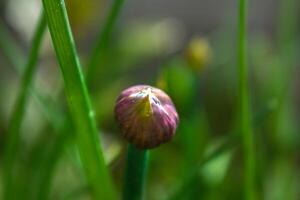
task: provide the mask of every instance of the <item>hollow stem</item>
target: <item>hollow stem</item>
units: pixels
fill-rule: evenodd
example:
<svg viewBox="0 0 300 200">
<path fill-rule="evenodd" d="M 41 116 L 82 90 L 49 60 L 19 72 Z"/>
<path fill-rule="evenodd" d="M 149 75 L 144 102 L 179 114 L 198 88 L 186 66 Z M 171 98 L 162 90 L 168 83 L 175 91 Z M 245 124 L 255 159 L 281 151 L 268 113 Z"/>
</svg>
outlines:
<svg viewBox="0 0 300 200">
<path fill-rule="evenodd" d="M 239 70 L 238 74 L 239 80 L 239 112 L 240 126 L 240 130 L 242 137 L 243 146 L 244 154 L 244 181 L 245 199 L 250 200 L 254 200 L 256 195 L 255 194 L 255 166 L 254 143 L 254 139 L 250 121 L 249 91 L 248 84 L 248 77 L 247 54 L 246 50 L 247 46 L 247 0 L 239 0 L 238 40 L 238 62 Z"/>
<path fill-rule="evenodd" d="M 148 152 L 148 150 L 142 150 L 138 149 L 132 145 L 128 145 L 127 161 L 125 175 L 124 183 L 123 200 L 139 200 L 143 199 L 144 193 L 144 189 L 147 166 Z"/>
</svg>

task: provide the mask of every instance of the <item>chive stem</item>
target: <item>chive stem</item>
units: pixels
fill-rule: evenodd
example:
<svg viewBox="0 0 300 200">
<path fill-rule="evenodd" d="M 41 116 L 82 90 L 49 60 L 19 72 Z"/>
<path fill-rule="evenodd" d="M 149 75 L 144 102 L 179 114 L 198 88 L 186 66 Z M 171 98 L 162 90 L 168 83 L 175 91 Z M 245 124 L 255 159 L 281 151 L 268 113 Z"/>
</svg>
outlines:
<svg viewBox="0 0 300 200">
<path fill-rule="evenodd" d="M 125 175 L 124 183 L 123 200 L 142 200 L 144 196 L 144 190 L 146 175 L 147 166 L 148 154 L 148 150 L 144 150 L 138 149 L 132 145 L 130 144 L 128 147 L 127 157 L 127 161 Z"/>
</svg>

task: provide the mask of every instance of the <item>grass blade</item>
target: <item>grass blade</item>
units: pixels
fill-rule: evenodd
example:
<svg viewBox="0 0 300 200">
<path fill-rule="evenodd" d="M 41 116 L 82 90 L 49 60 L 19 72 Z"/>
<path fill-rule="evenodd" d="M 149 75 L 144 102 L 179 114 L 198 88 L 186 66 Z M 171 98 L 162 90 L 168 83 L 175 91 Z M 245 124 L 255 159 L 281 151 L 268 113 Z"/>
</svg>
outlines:
<svg viewBox="0 0 300 200">
<path fill-rule="evenodd" d="M 90 85 L 89 83 L 91 80 L 96 68 L 101 60 L 101 58 L 103 51 L 107 46 L 109 42 L 109 37 L 110 37 L 113 30 L 113 28 L 118 18 L 120 12 L 125 0 L 114 0 L 113 4 L 108 15 L 107 19 L 99 36 L 94 49 L 91 55 L 91 57 L 87 65 L 87 74 L 86 78 L 87 78 L 88 85 Z"/>
<path fill-rule="evenodd" d="M 187 189 L 193 182 L 199 178 L 199 172 L 202 167 L 206 164 L 213 160 L 217 157 L 223 153 L 228 151 L 232 151 L 238 146 L 237 141 L 235 136 L 231 136 L 223 141 L 218 147 L 208 154 L 203 157 L 197 164 L 189 169 L 189 171 L 185 176 L 180 178 L 180 182 L 172 189 L 169 197 L 167 197 L 167 200 L 174 200 L 179 199 L 185 195 L 187 191 Z"/>
<path fill-rule="evenodd" d="M 18 146 L 20 138 L 20 132 L 21 126 L 24 116 L 26 104 L 29 92 L 37 67 L 37 63 L 38 55 L 42 40 L 46 27 L 46 23 L 43 13 L 34 35 L 32 43 L 32 47 L 30 53 L 21 82 L 21 88 L 17 98 L 8 128 L 5 149 L 5 164 L 4 168 L 5 172 L 4 173 L 5 175 L 4 180 L 5 184 L 4 195 L 4 199 L 8 200 L 13 198 L 14 191 L 13 188 L 13 183 L 14 175 L 13 177 L 14 167 L 14 163 L 17 156 L 18 150 Z"/>
<path fill-rule="evenodd" d="M 255 188 L 255 165 L 254 142 L 254 138 L 251 126 L 250 117 L 249 95 L 248 82 L 247 51 L 246 53 L 247 44 L 246 46 L 247 40 L 247 0 L 239 0 L 238 37 L 238 63 L 239 91 L 239 114 L 238 116 L 240 120 L 240 130 L 242 137 L 243 146 L 244 154 L 244 165 L 245 169 L 244 173 L 245 199 L 252 200 L 256 199 Z"/>
<path fill-rule="evenodd" d="M 106 48 L 111 34 L 120 12 L 125 0 L 114 0 L 109 12 L 102 30 L 99 35 L 97 40 L 87 67 L 87 85 L 90 86 L 91 84 L 90 79 L 91 81 L 91 76 L 88 76 L 89 72 L 94 71 L 98 64 L 101 59 L 99 59 L 103 52 Z M 60 156 L 62 152 L 57 149 L 62 149 L 66 140 L 60 141 L 60 137 L 67 138 L 66 136 L 57 136 L 59 137 L 56 141 L 56 145 L 49 159 L 50 166 L 44 165 L 47 166 L 43 171 L 43 177 L 40 185 L 39 194 L 38 198 L 42 200 L 47 198 L 51 184 L 51 176 L 55 168 L 55 164 Z M 57 129 L 60 135 L 65 133 L 59 129 Z M 65 120 L 69 125 L 69 117 Z"/>
<path fill-rule="evenodd" d="M 0 48 L 2 49 L 3 53 L 11 64 L 13 65 L 16 70 L 20 73 L 23 71 L 23 66 L 25 62 L 25 56 L 20 49 L 15 43 L 13 40 L 14 40 L 10 34 L 8 30 L 7 30 L 2 22 L 0 22 Z"/>
<path fill-rule="evenodd" d="M 92 189 L 92 193 L 96 199 L 116 199 L 111 179 L 105 164 L 102 152 L 100 150 L 100 145 L 93 113 L 90 101 L 78 58 L 76 52 L 72 34 L 68 19 L 64 1 L 62 0 L 43 0 L 43 3 L 46 14 L 48 25 L 60 67 L 64 78 L 65 88 L 65 92 L 68 99 L 69 107 L 74 124 L 77 131 L 77 140 L 81 158 L 86 174 L 89 183 Z"/>
</svg>

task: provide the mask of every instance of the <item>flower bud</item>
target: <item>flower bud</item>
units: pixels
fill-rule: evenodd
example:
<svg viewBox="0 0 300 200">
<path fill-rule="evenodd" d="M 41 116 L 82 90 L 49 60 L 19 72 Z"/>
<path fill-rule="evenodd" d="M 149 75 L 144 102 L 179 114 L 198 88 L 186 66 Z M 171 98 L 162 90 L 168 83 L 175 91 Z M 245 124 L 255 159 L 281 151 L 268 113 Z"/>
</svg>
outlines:
<svg viewBox="0 0 300 200">
<path fill-rule="evenodd" d="M 179 119 L 176 109 L 168 95 L 161 90 L 147 85 L 137 85 L 124 90 L 120 95 L 117 100 L 115 108 L 115 115 L 121 129 L 123 135 L 127 140 L 138 148 L 147 149 L 153 148 L 169 141 L 175 133 Z"/>
</svg>

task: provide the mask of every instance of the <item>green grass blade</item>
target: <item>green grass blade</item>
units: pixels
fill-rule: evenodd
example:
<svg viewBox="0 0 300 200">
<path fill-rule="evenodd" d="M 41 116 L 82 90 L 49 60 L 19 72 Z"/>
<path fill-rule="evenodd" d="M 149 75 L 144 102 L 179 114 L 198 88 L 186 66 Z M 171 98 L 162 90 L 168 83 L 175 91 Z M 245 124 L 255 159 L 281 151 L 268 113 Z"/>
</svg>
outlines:
<svg viewBox="0 0 300 200">
<path fill-rule="evenodd" d="M 41 45 L 43 36 L 46 28 L 46 23 L 43 13 L 34 35 L 32 43 L 32 47 L 30 53 L 21 82 L 21 88 L 17 98 L 8 128 L 6 141 L 5 146 L 5 158 L 4 173 L 5 175 L 4 180 L 5 184 L 4 188 L 4 199 L 8 200 L 13 198 L 12 196 L 14 192 L 13 187 L 13 179 L 14 163 L 17 156 L 18 150 L 18 146 L 20 138 L 20 132 L 22 121 L 24 117 L 25 110 L 27 99 L 29 92 L 37 67 L 37 62 L 39 50 Z"/>
<path fill-rule="evenodd" d="M 43 3 L 52 40 L 64 79 L 65 87 L 65 92 L 68 99 L 69 107 L 74 124 L 77 131 L 77 141 L 83 166 L 85 170 L 87 178 L 92 190 L 93 195 L 97 199 L 116 199 L 112 182 L 109 175 L 108 169 L 106 168 L 102 152 L 100 148 L 99 138 L 97 132 L 94 116 L 91 105 L 78 57 L 76 52 L 72 34 L 68 19 L 64 1 L 62 0 L 43 0 Z"/>
<path fill-rule="evenodd" d="M 3 24 L 4 23 L 0 22 L 0 48 L 10 65 L 11 65 L 20 77 L 22 73 L 23 73 L 25 65 L 25 56 L 22 50 L 15 40 L 12 38 L 11 34 Z M 40 108 L 42 112 L 45 117 L 49 122 L 54 129 L 57 130 L 61 123 L 62 116 L 61 118 L 62 113 L 61 109 L 54 107 L 54 102 L 50 96 L 45 94 L 41 91 L 33 87 L 32 86 L 30 90 L 35 101 Z"/>
<path fill-rule="evenodd" d="M 235 136 L 231 136 L 223 141 L 218 147 L 208 154 L 203 157 L 197 164 L 189 169 L 185 176 L 180 178 L 180 181 L 172 190 L 169 197 L 168 196 L 167 200 L 174 200 L 179 199 L 185 195 L 187 191 L 186 189 L 197 179 L 199 178 L 199 172 L 202 167 L 206 164 L 213 160 L 220 155 L 225 152 L 229 151 L 233 151 L 238 145 L 237 140 Z"/>
<path fill-rule="evenodd" d="M 41 173 L 38 179 L 37 192 L 37 199 L 40 200 L 45 200 L 49 199 L 49 195 L 52 181 L 53 180 L 52 176 L 54 175 L 55 168 L 58 161 L 61 157 L 62 155 L 67 142 L 69 139 L 71 131 L 70 132 L 70 127 L 66 127 L 65 129 L 61 129 L 66 131 L 67 132 L 62 132 L 56 136 L 53 146 L 48 154 L 46 159 L 45 160 L 42 164 L 41 168 Z"/>
<path fill-rule="evenodd" d="M 87 74 L 86 78 L 87 78 L 88 85 L 90 85 L 89 83 L 91 80 L 96 68 L 101 60 L 101 57 L 103 53 L 109 42 L 109 39 L 112 33 L 113 29 L 114 26 L 118 18 L 120 12 L 125 0 L 114 0 L 114 1 L 104 25 L 102 31 L 99 36 L 94 49 L 91 55 L 91 57 L 87 65 Z"/>
<path fill-rule="evenodd" d="M 244 154 L 244 173 L 245 199 L 252 200 L 256 199 L 255 188 L 255 165 L 254 142 L 254 138 L 251 126 L 250 117 L 249 95 L 248 80 L 247 51 L 246 53 L 247 44 L 247 0 L 240 0 L 239 2 L 238 35 L 238 61 L 239 93 L 239 115 L 238 115 L 240 122 L 240 130 L 242 137 L 243 146 Z"/>
<path fill-rule="evenodd" d="M 98 65 L 100 60 L 100 57 L 106 48 L 108 44 L 110 35 L 112 34 L 113 28 L 117 20 L 123 4 L 125 0 L 114 0 L 103 27 L 98 37 L 98 39 L 92 53 L 87 66 L 87 85 L 90 85 L 88 81 L 91 80 L 91 76 L 88 75 L 89 73 L 94 74 L 90 71 L 94 71 Z M 48 160 L 50 165 L 46 167 L 43 171 L 43 180 L 39 186 L 39 194 L 38 199 L 46 199 L 48 195 L 51 183 L 51 174 L 53 174 L 57 160 L 62 152 L 57 150 L 63 148 L 64 144 L 59 138 L 56 142 L 57 147 L 53 148 L 53 151 Z M 55 129 L 62 134 L 66 135 L 58 129 Z M 64 138 L 68 138 L 65 136 L 58 136 Z M 45 112 L 46 114 L 49 112 Z M 58 123 L 54 123 L 54 125 L 56 124 Z M 67 140 L 62 140 L 65 141 Z"/>
<path fill-rule="evenodd" d="M 13 39 L 8 30 L 7 30 L 2 22 L 0 22 L 0 47 L 3 53 L 8 60 L 19 73 L 20 73 L 23 71 L 23 67 L 26 59 L 25 60 L 25 56 L 20 49 L 16 44 Z"/>
</svg>

